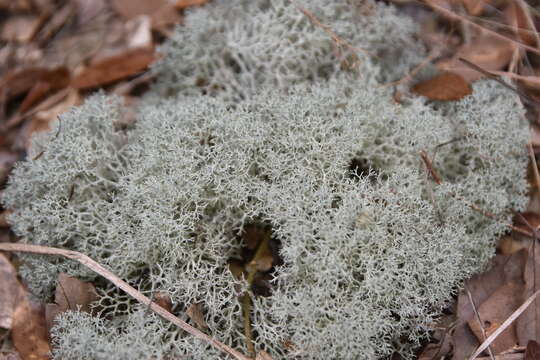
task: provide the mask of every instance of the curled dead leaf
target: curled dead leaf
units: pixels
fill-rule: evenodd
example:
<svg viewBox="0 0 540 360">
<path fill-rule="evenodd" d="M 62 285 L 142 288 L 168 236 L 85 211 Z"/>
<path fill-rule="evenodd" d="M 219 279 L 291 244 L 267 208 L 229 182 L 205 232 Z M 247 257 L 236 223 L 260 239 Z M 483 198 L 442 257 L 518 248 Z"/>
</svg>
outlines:
<svg viewBox="0 0 540 360">
<path fill-rule="evenodd" d="M 461 76 L 455 73 L 445 72 L 425 81 L 418 83 L 412 88 L 413 92 L 426 97 L 431 100 L 448 101 L 453 101 L 458 100 L 472 93 L 472 89 L 468 82 Z"/>
<path fill-rule="evenodd" d="M 525 357 L 524 360 L 536 360 L 540 359 L 540 346 L 538 342 L 534 340 L 530 340 L 527 344 L 525 353 Z"/>
<path fill-rule="evenodd" d="M 55 318 L 60 314 L 69 310 L 74 311 L 82 311 L 90 313 L 91 311 L 90 305 L 99 298 L 93 284 L 79 280 L 64 273 L 60 273 L 58 277 L 57 285 L 55 293 L 55 304 L 47 304 L 45 308 L 45 315 L 47 328 L 50 330 L 54 324 Z"/>
<path fill-rule="evenodd" d="M 17 272 L 16 270 L 6 256 L 0 253 L 0 327 L 6 329 L 11 329 L 13 324 L 13 316 L 17 306 L 26 295 L 22 286 L 17 277 Z"/>
<path fill-rule="evenodd" d="M 42 73 L 39 78 L 34 79 L 34 84 L 20 106 L 19 112 L 23 113 L 27 111 L 35 104 L 53 91 L 59 90 L 65 88 L 70 83 L 70 74 L 67 68 L 63 67 L 61 67 Z"/>
<path fill-rule="evenodd" d="M 204 329 L 208 328 L 208 327 L 204 319 L 204 316 L 201 310 L 201 305 L 197 303 L 192 303 L 188 308 L 186 312 L 188 316 L 200 329 Z"/>
<path fill-rule="evenodd" d="M 23 360 L 45 360 L 49 359 L 50 349 L 48 333 L 45 320 L 45 315 L 43 307 L 39 304 L 34 303 L 27 299 L 25 299 L 19 303 L 14 313 L 12 329 L 11 333 L 11 337 L 14 347 L 16 348 Z"/>
<path fill-rule="evenodd" d="M 514 45 L 510 42 L 490 34 L 483 34 L 476 37 L 472 42 L 462 45 L 451 59 L 442 60 L 436 64 L 439 69 L 457 74 L 463 77 L 469 83 L 484 77 L 482 73 L 472 69 L 461 61 L 460 58 L 465 59 L 481 68 L 487 71 L 499 70 L 508 64 L 512 57 L 514 50 Z"/>
<path fill-rule="evenodd" d="M 482 323 L 480 324 L 477 318 L 469 319 L 468 324 L 480 343 L 485 340 L 482 328 L 484 329 L 486 337 L 488 337 L 518 308 L 521 303 L 521 299 L 515 296 L 523 291 L 523 284 L 515 282 L 509 282 L 498 288 L 486 301 L 479 306 L 477 310 Z M 517 342 L 516 329 L 512 324 L 501 333 L 491 344 L 492 353 L 498 354 L 513 347 Z"/>
<path fill-rule="evenodd" d="M 530 13 L 529 6 L 524 1 L 518 0 L 508 2 L 508 3 L 504 11 L 503 16 L 514 32 L 519 41 L 531 46 L 537 46 L 538 42 L 538 34 L 534 26 L 534 22 Z"/>
</svg>

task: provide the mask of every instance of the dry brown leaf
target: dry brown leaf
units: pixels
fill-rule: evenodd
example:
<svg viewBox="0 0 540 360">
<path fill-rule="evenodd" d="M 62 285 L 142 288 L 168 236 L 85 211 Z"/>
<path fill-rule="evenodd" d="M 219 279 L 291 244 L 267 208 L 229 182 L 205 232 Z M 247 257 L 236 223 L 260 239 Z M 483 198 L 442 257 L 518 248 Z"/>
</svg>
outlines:
<svg viewBox="0 0 540 360">
<path fill-rule="evenodd" d="M 50 125 L 58 116 L 67 111 L 74 106 L 82 104 L 82 100 L 77 90 L 70 88 L 66 97 L 58 103 L 52 105 L 50 108 L 41 110 L 35 113 L 30 122 L 24 125 L 24 135 L 27 140 L 26 142 L 28 148 L 30 145 L 31 135 L 37 132 L 47 131 L 50 130 Z"/>
<path fill-rule="evenodd" d="M 75 13 L 75 9 L 74 2 L 68 1 L 60 9 L 56 9 L 52 15 L 50 19 L 43 27 L 37 36 L 38 42 L 44 43 L 48 41 L 56 34 L 58 34 L 61 29 L 66 23 Z"/>
<path fill-rule="evenodd" d="M 515 236 L 503 236 L 499 241 L 497 248 L 500 252 L 501 255 L 510 255 L 514 253 L 523 249 L 527 249 L 530 243 L 530 239 L 522 239 Z"/>
<path fill-rule="evenodd" d="M 79 280 L 64 273 L 60 273 L 58 277 L 57 285 L 55 293 L 55 304 L 47 304 L 45 308 L 45 313 L 47 329 L 51 329 L 54 323 L 56 316 L 68 310 L 75 311 L 79 310 L 90 313 L 90 304 L 98 299 L 97 293 L 93 284 Z"/>
<path fill-rule="evenodd" d="M 174 5 L 178 10 L 182 10 L 188 7 L 196 6 L 200 6 L 205 4 L 209 1 L 207 0 L 176 0 L 174 4 Z"/>
<path fill-rule="evenodd" d="M 58 281 L 55 293 L 55 301 L 61 311 L 72 310 L 78 310 L 86 312 L 90 312 L 90 304 L 98 299 L 97 293 L 93 284 L 88 282 L 84 282 L 61 272 L 58 277 Z"/>
<path fill-rule="evenodd" d="M 170 295 L 165 292 L 161 291 L 158 291 L 153 294 L 153 301 L 157 304 L 165 309 L 170 312 L 172 311 L 172 301 Z"/>
<path fill-rule="evenodd" d="M 74 0 L 76 7 L 76 16 L 79 27 L 80 26 L 91 22 L 97 17 L 101 14 L 107 11 L 107 4 L 105 0 Z"/>
<path fill-rule="evenodd" d="M 204 316 L 201 310 L 201 305 L 197 303 L 192 303 L 188 308 L 186 312 L 188 316 L 200 329 L 204 329 L 208 328 L 208 327 L 204 319 Z"/>
<path fill-rule="evenodd" d="M 13 322 L 13 315 L 17 306 L 25 296 L 25 292 L 17 277 L 17 272 L 16 270 L 6 256 L 0 253 L 0 327 L 6 329 L 11 329 Z"/>
<path fill-rule="evenodd" d="M 24 43 L 29 42 L 34 36 L 38 30 L 42 22 L 41 18 L 36 15 L 17 15 L 15 16 L 9 16 L 3 24 L 2 29 L 0 33 L 0 38 L 5 41 L 12 41 Z"/>
<path fill-rule="evenodd" d="M 7 88 L 5 95 L 7 101 L 24 93 L 32 88 L 36 81 L 47 74 L 50 70 L 42 67 L 33 67 L 35 68 L 30 68 L 8 71 L 0 80 L 0 88 Z"/>
<path fill-rule="evenodd" d="M 521 250 L 509 256 L 505 256 L 497 255 L 492 261 L 488 271 L 475 275 L 466 283 L 476 304 L 481 304 L 489 298 L 498 288 L 506 283 L 511 281 L 518 282 L 522 280 L 522 276 L 527 257 L 527 250 Z M 458 318 L 452 339 L 454 352 L 453 359 L 458 360 L 466 359 L 475 350 L 479 343 L 470 329 L 468 325 L 468 321 L 474 318 L 475 314 L 467 294 L 462 290 L 458 297 L 457 314 Z"/>
<path fill-rule="evenodd" d="M 426 97 L 431 100 L 450 101 L 458 100 L 472 93 L 472 88 L 462 76 L 453 73 L 445 72 L 425 81 L 416 84 L 412 89 L 415 93 Z"/>
<path fill-rule="evenodd" d="M 536 360 L 540 359 L 540 346 L 537 341 L 532 340 L 530 341 L 529 341 L 526 347 L 525 355 L 525 359 L 523 360 Z"/>
<path fill-rule="evenodd" d="M 490 34 L 484 34 L 475 38 L 471 43 L 461 46 L 456 53 L 453 58 L 441 61 L 436 65 L 439 69 L 461 75 L 466 81 L 471 82 L 484 77 L 482 73 L 472 69 L 458 59 L 463 58 L 476 65 L 488 71 L 501 69 L 509 63 L 513 55 L 514 45 L 510 42 Z"/>
<path fill-rule="evenodd" d="M 521 304 L 521 298 L 515 295 L 523 292 L 523 284 L 514 282 L 509 282 L 500 287 L 485 301 L 477 309 L 482 324 L 479 323 L 477 318 L 470 319 L 468 323 L 471 329 L 477 338 L 479 342 L 483 342 L 485 339 L 482 329 L 483 328 L 487 337 L 493 333 Z M 490 346 L 494 354 L 498 354 L 513 347 L 517 342 L 516 330 L 513 324 L 500 334 Z"/>
<path fill-rule="evenodd" d="M 13 322 L 11 334 L 11 338 L 14 346 L 16 348 L 23 360 L 44 360 L 49 359 L 50 348 L 48 336 L 48 332 L 46 327 L 44 309 L 40 304 L 36 304 L 26 299 L 19 303 L 13 315 Z"/>
<path fill-rule="evenodd" d="M 129 49 L 118 55 L 107 58 L 87 67 L 73 79 L 71 86 L 77 89 L 83 89 L 92 88 L 109 84 L 118 80 L 123 79 L 136 74 L 147 69 L 150 64 L 155 60 L 155 54 L 153 49 L 138 48 L 136 49 Z"/>
<path fill-rule="evenodd" d="M 539 227 L 540 223 L 540 214 L 533 212 L 528 211 L 515 216 L 514 220 L 514 224 L 518 227 L 522 228 L 523 229 L 530 230 L 529 226 L 533 228 Z"/>
<path fill-rule="evenodd" d="M 535 300 L 523 313 L 516 321 L 516 327 L 519 344 L 524 346 L 531 340 L 538 340 L 538 336 L 540 336 L 540 315 L 536 315 L 540 312 L 540 300 Z M 537 243 L 536 246 L 530 247 L 523 276 L 525 281 L 525 288 L 519 301 L 524 301 L 528 298 L 536 291 L 540 289 L 540 247 Z"/>
<path fill-rule="evenodd" d="M 70 79 L 70 74 L 67 68 L 63 67 L 60 67 L 43 73 L 39 77 L 34 79 L 34 84 L 20 106 L 19 111 L 21 113 L 27 112 L 30 108 L 47 95 L 57 90 L 62 89 L 69 85 Z"/>
<path fill-rule="evenodd" d="M 519 41 L 531 46 L 536 46 L 538 43 L 538 36 L 527 4 L 519 0 L 509 1 L 503 13 L 507 24 L 511 26 Z"/>
</svg>

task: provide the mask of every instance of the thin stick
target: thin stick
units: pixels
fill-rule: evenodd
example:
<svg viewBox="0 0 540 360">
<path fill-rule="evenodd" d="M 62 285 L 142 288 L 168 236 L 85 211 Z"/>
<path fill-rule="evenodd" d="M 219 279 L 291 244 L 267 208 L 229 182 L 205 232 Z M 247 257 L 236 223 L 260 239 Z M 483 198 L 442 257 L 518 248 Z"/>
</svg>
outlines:
<svg viewBox="0 0 540 360">
<path fill-rule="evenodd" d="M 426 167 L 426 168 L 435 182 L 439 185 L 442 183 L 441 179 L 434 169 L 430 160 L 426 152 L 422 150 L 421 149 L 420 154 L 420 155 Z"/>
<path fill-rule="evenodd" d="M 330 36 L 336 45 L 336 57 L 340 59 L 340 53 L 339 46 L 345 47 L 353 52 L 360 52 L 367 56 L 370 55 L 368 51 L 352 46 L 351 44 L 336 34 L 328 25 L 324 25 L 313 13 L 306 9 L 298 5 L 294 0 L 290 0 L 298 9 L 300 11 L 310 19 L 314 24 L 322 29 Z M 355 63 L 348 66 L 351 68 L 355 67 L 358 63 L 358 58 L 355 53 L 356 59 Z M 347 59 L 344 59 L 345 63 L 348 63 Z"/>
<path fill-rule="evenodd" d="M 518 318 L 535 299 L 540 293 L 540 289 L 532 295 L 515 311 L 511 315 L 483 342 L 469 359 L 469 360 L 473 360 L 477 358 L 479 354 L 483 352 L 498 336 L 510 326 L 513 321 Z"/>
<path fill-rule="evenodd" d="M 474 27 L 482 30 L 489 33 L 498 38 L 512 43 L 524 49 L 540 54 L 540 49 L 530 46 L 498 33 L 497 32 L 483 26 L 479 25 L 473 21 L 441 6 L 432 1 L 423 0 L 423 3 L 439 11 L 449 17 L 449 18 L 459 20 L 470 24 Z"/>
<path fill-rule="evenodd" d="M 471 293 L 467 286 L 468 285 L 464 285 L 465 289 L 470 302 L 473 309 L 473 311 L 480 326 L 481 332 L 482 332 L 483 340 L 485 341 L 487 337 L 486 334 L 482 321 L 478 312 Z M 488 346 L 487 349 L 491 360 L 494 360 L 494 356 L 490 346 Z"/>
<path fill-rule="evenodd" d="M 529 103 L 540 104 L 539 102 L 533 99 L 526 94 L 516 88 L 509 85 L 503 81 L 496 75 L 471 62 L 461 57 L 460 56 L 459 60 L 464 63 L 468 66 L 477 71 L 490 78 L 491 79 L 496 81 L 508 89 L 514 92 L 520 96 L 528 101 Z"/>
<path fill-rule="evenodd" d="M 173 323 L 190 334 L 210 344 L 216 348 L 230 355 L 239 360 L 253 360 L 228 346 L 209 336 L 180 319 L 141 293 L 111 272 L 87 256 L 79 252 L 50 247 L 34 245 L 14 243 L 0 243 L 0 251 L 23 252 L 50 255 L 58 255 L 75 260 L 110 281 L 129 295 L 142 304 L 147 305 L 156 313 L 165 319 Z"/>
</svg>

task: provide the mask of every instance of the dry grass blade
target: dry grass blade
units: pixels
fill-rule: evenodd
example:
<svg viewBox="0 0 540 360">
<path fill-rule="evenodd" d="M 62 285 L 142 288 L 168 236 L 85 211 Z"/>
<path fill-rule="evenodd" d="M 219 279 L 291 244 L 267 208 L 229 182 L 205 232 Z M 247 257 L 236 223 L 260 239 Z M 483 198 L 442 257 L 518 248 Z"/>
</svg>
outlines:
<svg viewBox="0 0 540 360">
<path fill-rule="evenodd" d="M 79 252 L 50 247 L 34 245 L 14 243 L 0 243 L 0 251 L 21 252 L 61 256 L 75 260 L 110 281 L 119 288 L 138 301 L 142 304 L 148 305 L 154 312 L 181 328 L 192 335 L 210 344 L 221 351 L 225 352 L 239 360 L 251 360 L 250 358 L 211 337 L 183 321 L 141 293 L 111 272 L 87 256 Z"/>
<path fill-rule="evenodd" d="M 477 71 L 481 73 L 489 78 L 498 82 L 503 86 L 519 95 L 522 98 L 526 100 L 530 103 L 540 104 L 539 102 L 531 98 L 527 95 L 516 88 L 509 85 L 503 81 L 496 75 L 471 62 L 466 59 L 460 57 L 459 60 L 468 66 Z"/>
<path fill-rule="evenodd" d="M 468 287 L 465 284 L 465 289 L 470 302 L 476 318 L 479 324 L 480 324 L 480 328 L 483 336 L 484 341 L 486 340 L 487 336 L 484 328 L 483 323 L 477 310 L 477 308 L 472 296 L 472 295 Z M 494 360 L 494 357 L 493 352 L 489 344 L 487 348 L 489 356 L 491 360 Z"/>
<path fill-rule="evenodd" d="M 473 360 L 477 358 L 496 338 L 521 315 L 536 298 L 540 292 L 540 289 L 532 295 L 507 319 L 481 344 L 478 348 L 468 360 Z"/>
<path fill-rule="evenodd" d="M 467 23 L 474 27 L 491 34 L 500 39 L 510 42 L 523 49 L 526 49 L 530 51 L 535 53 L 540 54 L 540 49 L 522 43 L 506 36 L 500 34 L 490 29 L 480 25 L 469 19 L 463 16 L 436 4 L 434 1 L 425 0 L 421 2 L 439 11 L 450 18 L 456 20 L 462 21 Z"/>
</svg>

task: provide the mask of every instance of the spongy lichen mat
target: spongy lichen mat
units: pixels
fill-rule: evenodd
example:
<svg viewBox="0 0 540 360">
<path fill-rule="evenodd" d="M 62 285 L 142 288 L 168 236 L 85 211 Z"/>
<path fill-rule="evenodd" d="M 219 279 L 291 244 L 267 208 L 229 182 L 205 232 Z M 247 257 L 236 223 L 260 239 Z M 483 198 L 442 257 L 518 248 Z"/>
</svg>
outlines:
<svg viewBox="0 0 540 360">
<path fill-rule="evenodd" d="M 266 349 L 279 358 L 290 355 L 283 342 L 287 341 L 305 358 L 371 358 L 399 351 L 406 355 L 462 279 L 480 269 L 492 253 L 495 236 L 503 232 L 512 208 L 520 208 L 525 204 L 526 129 L 519 104 L 506 91 L 490 83 L 477 84 L 472 95 L 440 113 L 416 100 L 405 106 L 393 105 L 390 92 L 337 80 L 318 86 L 297 88 L 284 95 L 270 90 L 231 109 L 223 101 L 206 97 L 170 100 L 140 108 L 136 127 L 124 134 L 113 127 L 122 109 L 112 100 L 99 95 L 63 117 L 60 132 L 36 139 L 33 156 L 44 149 L 42 157 L 19 164 L 4 195 L 5 206 L 15 210 L 11 219 L 16 233 L 32 243 L 64 247 L 86 253 L 142 289 L 167 291 L 181 312 L 192 303 L 201 303 L 210 335 L 240 349 L 244 347 L 238 288 L 226 262 L 242 247 L 237 236 L 245 224 L 256 221 L 269 223 L 281 245 L 282 266 L 275 269 L 271 297 L 254 297 L 253 323 L 258 348 Z M 92 330 L 101 336 L 72 336 L 85 328 L 99 325 L 81 315 L 65 317 L 58 326 L 56 358 L 79 358 L 82 350 L 116 357 L 112 323 Z M 47 295 L 59 270 L 86 277 L 90 275 L 74 263 L 28 256 L 24 270 L 33 286 Z M 208 359 L 212 355 L 181 334 L 183 341 L 173 342 L 176 351 Z M 426 175 L 419 151 L 428 152 L 443 183 L 439 186 Z M 356 158 L 369 165 L 371 172 L 351 173 L 350 164 Z M 470 203 L 502 217 L 500 223 L 472 211 Z M 161 337 L 154 334 L 155 342 L 150 348 L 162 349 Z M 139 328 L 153 319 L 141 317 Z"/>
</svg>

